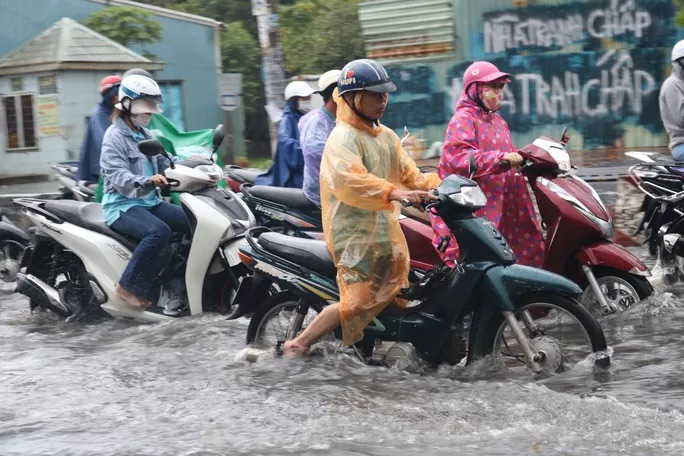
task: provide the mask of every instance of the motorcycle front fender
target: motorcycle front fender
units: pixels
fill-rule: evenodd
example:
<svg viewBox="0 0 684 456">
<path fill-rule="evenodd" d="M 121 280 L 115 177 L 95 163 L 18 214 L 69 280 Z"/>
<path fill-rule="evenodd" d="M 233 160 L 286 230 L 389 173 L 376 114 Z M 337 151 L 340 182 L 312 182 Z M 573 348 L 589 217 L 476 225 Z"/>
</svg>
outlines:
<svg viewBox="0 0 684 456">
<path fill-rule="evenodd" d="M 496 266 L 486 271 L 482 280 L 483 289 L 489 296 L 490 301 L 500 310 L 515 310 L 514 302 L 517 297 L 528 293 L 541 291 L 554 292 L 574 297 L 578 297 L 582 292 L 581 288 L 574 282 L 560 275 L 542 269 L 516 264 L 508 266 Z"/>
<path fill-rule="evenodd" d="M 646 277 L 651 276 L 648 268 L 644 263 L 631 253 L 621 246 L 608 240 L 604 240 L 583 246 L 575 255 L 578 261 L 583 265 L 594 267 L 598 266 L 612 268 L 632 274 Z"/>
</svg>

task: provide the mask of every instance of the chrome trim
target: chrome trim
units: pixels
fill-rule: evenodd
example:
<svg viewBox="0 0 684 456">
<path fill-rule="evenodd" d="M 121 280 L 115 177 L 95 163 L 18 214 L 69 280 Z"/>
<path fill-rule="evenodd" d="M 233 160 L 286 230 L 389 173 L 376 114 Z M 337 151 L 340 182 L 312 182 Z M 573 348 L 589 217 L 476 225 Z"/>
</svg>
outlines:
<svg viewBox="0 0 684 456">
<path fill-rule="evenodd" d="M 663 245 L 666 250 L 670 253 L 672 253 L 675 245 L 680 238 L 681 236 L 680 234 L 672 233 L 668 234 L 663 235 Z"/>
<path fill-rule="evenodd" d="M 591 288 L 592 288 L 601 308 L 602 313 L 605 315 L 614 314 L 617 309 L 613 304 L 609 304 L 599 285 L 597 280 L 590 267 L 586 265 L 582 265 L 582 269 L 586 276 Z"/>
</svg>

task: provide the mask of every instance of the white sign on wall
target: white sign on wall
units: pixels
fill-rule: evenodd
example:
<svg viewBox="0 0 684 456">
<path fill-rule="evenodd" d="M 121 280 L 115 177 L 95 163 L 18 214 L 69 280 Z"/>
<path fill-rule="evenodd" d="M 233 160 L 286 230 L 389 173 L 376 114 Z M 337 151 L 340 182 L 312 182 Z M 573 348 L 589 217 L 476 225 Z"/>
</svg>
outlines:
<svg viewBox="0 0 684 456">
<path fill-rule="evenodd" d="M 226 73 L 219 75 L 219 92 L 218 105 L 225 111 L 231 111 L 237 108 L 240 104 L 240 98 L 242 91 L 242 75 L 238 73 Z"/>
</svg>

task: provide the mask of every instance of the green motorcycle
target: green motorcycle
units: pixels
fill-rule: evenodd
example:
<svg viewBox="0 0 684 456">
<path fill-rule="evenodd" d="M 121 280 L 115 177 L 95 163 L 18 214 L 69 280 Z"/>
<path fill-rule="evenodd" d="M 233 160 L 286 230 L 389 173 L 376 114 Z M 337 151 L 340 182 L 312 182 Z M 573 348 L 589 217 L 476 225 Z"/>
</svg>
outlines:
<svg viewBox="0 0 684 456">
<path fill-rule="evenodd" d="M 469 362 L 489 355 L 506 368 L 560 373 L 579 363 L 602 366 L 610 365 L 610 357 L 603 332 L 598 321 L 576 301 L 583 291 L 574 283 L 559 275 L 539 269 L 515 264 L 515 255 L 494 225 L 485 218 L 476 217 L 472 214 L 486 204 L 486 197 L 474 181 L 454 174 L 446 179 L 435 192 L 439 199 L 427 207 L 442 217 L 462 247 L 461 262 L 454 268 L 438 267 L 421 276 L 413 276 L 411 286 L 403 291 L 403 296 L 411 302 L 406 309 L 390 305 L 365 329 L 364 338 L 351 349 L 367 363 L 391 365 L 403 360 L 419 359 L 430 364 Z M 248 354 L 250 359 L 298 335 L 324 307 L 339 300 L 335 266 L 324 242 L 286 236 L 259 226 L 248 231 L 248 245 L 240 249 L 241 260 L 251 269 L 270 276 L 284 291 L 273 296 L 254 313 L 248 329 L 247 342 L 256 348 Z M 340 340 L 340 330 L 329 336 L 330 340 Z"/>
</svg>

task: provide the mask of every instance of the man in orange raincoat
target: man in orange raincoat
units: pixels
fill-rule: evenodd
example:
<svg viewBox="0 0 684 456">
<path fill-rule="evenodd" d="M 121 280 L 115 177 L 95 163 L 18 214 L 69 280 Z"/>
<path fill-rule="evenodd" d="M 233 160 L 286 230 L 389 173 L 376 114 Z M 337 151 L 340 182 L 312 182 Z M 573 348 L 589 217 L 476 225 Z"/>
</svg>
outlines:
<svg viewBox="0 0 684 456">
<path fill-rule="evenodd" d="M 333 96 L 337 104 L 337 123 L 326 144 L 322 158 L 320 176 L 321 202 L 325 239 L 337 268 L 337 280 L 340 291 L 340 302 L 326 307 L 300 335 L 284 343 L 283 350 L 285 355 L 306 353 L 312 344 L 341 325 L 344 344 L 350 345 L 362 339 L 364 329 L 372 319 L 393 301 L 402 288 L 408 286 L 409 256 L 407 244 L 398 221 L 401 200 L 408 199 L 419 208 L 435 197 L 426 192 L 442 182 L 436 174 L 422 174 L 413 161 L 403 149 L 396 133 L 379 123 L 388 103 L 388 93 L 395 92 L 396 88 L 383 66 L 372 60 L 363 59 L 350 62 L 343 69 Z M 397 305 L 405 305 L 404 300 L 396 300 Z"/>
</svg>

